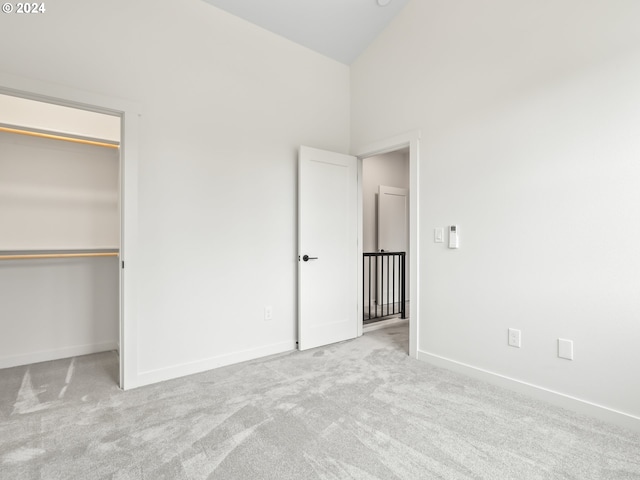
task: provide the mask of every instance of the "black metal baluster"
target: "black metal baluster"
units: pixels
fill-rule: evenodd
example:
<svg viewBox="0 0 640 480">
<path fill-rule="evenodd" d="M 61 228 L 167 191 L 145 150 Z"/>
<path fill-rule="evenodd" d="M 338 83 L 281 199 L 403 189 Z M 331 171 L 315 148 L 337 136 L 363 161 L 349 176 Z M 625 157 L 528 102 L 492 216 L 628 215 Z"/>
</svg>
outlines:
<svg viewBox="0 0 640 480">
<path fill-rule="evenodd" d="M 365 305 L 364 300 L 365 300 L 364 285 L 365 285 L 364 281 L 365 269 L 367 268 L 366 261 L 366 255 L 363 255 L 362 258 L 362 318 L 363 322 L 365 320 L 364 315 L 365 315 L 364 310 Z"/>
<path fill-rule="evenodd" d="M 396 272 L 395 274 L 396 268 L 395 270 L 396 258 L 396 254 L 393 254 L 392 259 L 393 272 L 392 277 L 392 283 L 393 287 L 392 290 L 392 294 L 393 310 L 392 314 L 396 314 L 396 308 L 395 299 L 396 301 L 395 292 L 395 278 Z"/>
<path fill-rule="evenodd" d="M 406 278 L 406 254 L 404 251 L 401 255 L 402 259 L 402 268 L 401 289 L 401 318 L 406 319 Z"/>
<path fill-rule="evenodd" d="M 388 301 L 389 297 L 389 271 L 390 273 L 389 264 L 389 257 L 387 253 L 383 258 L 383 263 L 386 259 L 386 276 L 383 277 L 383 288 L 385 288 L 385 293 L 384 297 L 386 301 L 384 302 L 383 311 L 383 316 L 387 316 L 388 316 L 389 312 L 389 305 Z M 386 315 L 384 313 L 384 309 L 386 306 Z"/>
<path fill-rule="evenodd" d="M 384 256 L 380 256 L 381 266 L 381 274 L 380 278 L 381 282 L 380 289 L 380 296 L 379 303 L 381 308 L 380 312 L 382 317 L 383 315 L 384 317 L 384 300 L 385 296 L 384 291 Z"/>
<path fill-rule="evenodd" d="M 369 298 L 369 305 L 368 318 L 371 319 L 371 299 L 372 301 L 371 292 L 371 255 L 367 258 L 369 259 L 368 266 L 369 266 L 368 277 Z"/>
</svg>

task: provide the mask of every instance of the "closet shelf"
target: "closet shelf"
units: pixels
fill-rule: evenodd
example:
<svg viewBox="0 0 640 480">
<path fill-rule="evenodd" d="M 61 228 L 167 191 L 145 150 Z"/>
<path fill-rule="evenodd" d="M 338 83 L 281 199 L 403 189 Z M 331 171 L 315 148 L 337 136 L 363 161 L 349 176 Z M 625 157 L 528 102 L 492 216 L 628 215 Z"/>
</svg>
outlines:
<svg viewBox="0 0 640 480">
<path fill-rule="evenodd" d="M 10 133 L 57 140 L 102 147 L 118 149 L 119 147 L 119 143 L 84 137 L 74 135 L 50 132 L 34 129 L 11 126 L 4 124 L 0 124 L 0 132 Z"/>
<path fill-rule="evenodd" d="M 100 251 L 59 251 L 37 252 L 30 253 L 26 252 L 0 252 L 0 260 L 24 260 L 47 259 L 82 258 L 91 257 L 115 257 L 119 256 L 119 251 L 115 250 L 106 251 L 102 250 Z"/>
</svg>

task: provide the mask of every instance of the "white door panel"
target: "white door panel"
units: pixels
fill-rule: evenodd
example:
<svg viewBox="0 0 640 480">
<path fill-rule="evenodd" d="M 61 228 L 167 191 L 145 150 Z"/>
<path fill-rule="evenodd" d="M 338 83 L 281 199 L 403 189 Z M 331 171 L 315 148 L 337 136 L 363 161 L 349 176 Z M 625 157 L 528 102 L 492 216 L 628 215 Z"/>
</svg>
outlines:
<svg viewBox="0 0 640 480">
<path fill-rule="evenodd" d="M 406 265 L 409 266 L 409 196 L 408 189 L 392 187 L 380 185 L 378 199 L 378 250 L 388 252 L 406 252 Z M 387 292 L 383 291 L 384 279 L 379 277 L 378 300 L 379 305 L 399 301 L 399 288 L 395 288 L 395 295 L 391 295 Z M 405 274 L 405 282 L 408 291 L 408 274 Z M 382 276 L 380 268 L 377 275 Z M 408 300 L 408 294 L 405 299 Z"/>
<path fill-rule="evenodd" d="M 358 278 L 357 231 L 357 158 L 350 156 L 301 146 L 299 158 L 298 203 L 298 243 L 299 251 L 298 274 L 298 335 L 299 349 L 303 350 L 357 337 L 357 283 Z M 305 262 L 304 255 L 310 258 Z"/>
</svg>

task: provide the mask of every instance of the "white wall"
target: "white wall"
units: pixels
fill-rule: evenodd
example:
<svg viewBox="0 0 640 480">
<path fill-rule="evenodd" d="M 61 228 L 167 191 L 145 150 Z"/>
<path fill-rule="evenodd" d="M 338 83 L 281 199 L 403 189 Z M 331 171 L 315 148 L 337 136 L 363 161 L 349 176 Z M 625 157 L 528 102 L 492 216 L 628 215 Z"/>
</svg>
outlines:
<svg viewBox="0 0 640 480">
<path fill-rule="evenodd" d="M 7 73 L 130 100 L 141 105 L 139 167 L 138 289 L 136 343 L 139 385 L 258 356 L 290 349 L 295 347 L 296 233 L 296 154 L 299 144 L 346 152 L 349 145 L 349 68 L 223 12 L 199 0 L 112 2 L 61 0 L 44 15 L 25 17 L 14 15 L 4 18 L 0 41 L 15 48 L 0 52 L 0 64 Z M 263 306 L 273 305 L 274 320 L 263 322 Z"/>
<path fill-rule="evenodd" d="M 640 360 L 640 249 L 640 161 L 640 31 L 637 27 L 640 3 L 631 0 L 595 1 L 562 0 L 529 2 L 452 0 L 414 0 L 352 67 L 352 143 L 354 147 L 418 128 L 423 132 L 420 154 L 421 316 L 419 320 L 419 346 L 421 357 L 453 366 L 447 359 L 599 405 L 629 416 L 617 416 L 632 423 L 640 417 L 640 383 L 636 381 Z M 462 248 L 454 251 L 432 241 L 434 227 L 459 224 Z M 575 360 L 557 359 L 556 342 L 559 337 L 575 341 Z M 522 329 L 522 349 L 507 347 L 507 327 Z"/>
<path fill-rule="evenodd" d="M 120 240 L 119 197 L 119 153 L 117 149 L 28 136 L 12 133 L 0 132 L 0 223 L 4 230 L 0 238 L 0 250 L 105 249 L 119 249 Z"/>
<path fill-rule="evenodd" d="M 116 349 L 118 340 L 118 276 L 119 272 L 118 257 L 36 260 L 5 260 L 0 263 L 0 327 L 2 331 L 0 338 L 0 368 L 4 368 L 54 359 Z"/>
</svg>

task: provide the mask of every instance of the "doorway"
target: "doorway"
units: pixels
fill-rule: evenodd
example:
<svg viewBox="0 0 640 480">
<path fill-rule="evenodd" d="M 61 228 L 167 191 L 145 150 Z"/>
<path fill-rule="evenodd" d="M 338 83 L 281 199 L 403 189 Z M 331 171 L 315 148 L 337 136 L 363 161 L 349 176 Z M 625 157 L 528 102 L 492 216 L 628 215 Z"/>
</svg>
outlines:
<svg viewBox="0 0 640 480">
<path fill-rule="evenodd" d="M 408 266 L 410 262 L 409 235 L 410 218 L 409 213 L 409 148 L 402 149 L 363 159 L 363 255 L 364 307 L 363 322 L 368 332 L 374 325 L 379 327 L 400 319 L 407 319 L 410 283 Z"/>
<path fill-rule="evenodd" d="M 369 158 L 393 152 L 405 152 L 408 156 L 409 196 L 409 248 L 410 256 L 407 261 L 408 281 L 409 285 L 408 296 L 411 301 L 409 305 L 409 353 L 411 357 L 417 358 L 418 344 L 418 324 L 420 301 L 418 294 L 419 290 L 419 226 L 418 222 L 419 214 L 418 200 L 419 196 L 419 147 L 420 133 L 418 130 L 369 144 L 359 148 L 354 152 L 358 159 L 358 197 L 360 201 L 358 209 L 359 243 L 359 258 L 363 259 L 364 248 L 363 169 L 363 162 Z M 358 288 L 358 334 L 362 336 L 364 329 L 363 323 L 364 311 L 364 289 L 363 282 L 360 279 Z M 359 279 L 364 277 L 364 268 L 361 261 Z"/>
<path fill-rule="evenodd" d="M 139 106 L 130 102 L 85 91 L 20 77 L 0 74 L 0 94 L 8 96 L 86 112 L 91 112 L 118 118 L 119 122 L 120 146 L 118 168 L 120 172 L 119 191 L 116 195 L 118 224 L 119 255 L 116 260 L 117 264 L 116 306 L 117 314 L 116 338 L 119 349 L 119 386 L 124 389 L 137 386 L 137 362 L 136 321 L 134 304 L 135 268 L 129 268 L 130 261 L 125 274 L 125 259 L 134 259 L 137 233 L 137 149 Z M 46 128 L 41 127 L 33 129 L 45 133 Z M 47 259 L 39 259 L 36 261 L 54 261 Z M 23 364 L 32 362 L 27 358 Z"/>
</svg>

